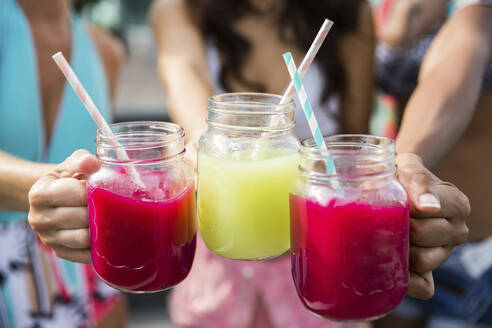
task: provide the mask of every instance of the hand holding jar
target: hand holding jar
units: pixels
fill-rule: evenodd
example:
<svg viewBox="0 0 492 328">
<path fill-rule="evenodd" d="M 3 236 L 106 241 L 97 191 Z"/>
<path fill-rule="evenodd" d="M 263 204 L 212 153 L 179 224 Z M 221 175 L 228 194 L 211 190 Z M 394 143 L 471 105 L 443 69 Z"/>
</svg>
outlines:
<svg viewBox="0 0 492 328">
<path fill-rule="evenodd" d="M 468 235 L 468 230 L 465 219 L 470 215 L 470 204 L 468 199 L 460 190 L 450 183 L 442 181 L 423 166 L 421 158 L 413 154 L 402 154 L 397 156 L 396 161 L 398 168 L 396 173 L 400 182 L 404 187 L 409 195 L 411 208 L 410 219 L 410 276 L 408 294 L 414 298 L 423 299 L 428 299 L 432 297 L 434 292 L 434 284 L 431 272 L 448 259 L 454 247 L 465 242 Z"/>
<path fill-rule="evenodd" d="M 111 143 L 109 138 L 99 131 L 96 138 L 97 151 L 96 158 L 85 151 L 77 151 L 54 171 L 39 180 L 31 189 L 29 222 L 45 244 L 52 248 L 58 256 L 77 262 L 91 263 L 100 277 L 111 286 L 129 292 L 152 292 L 167 289 L 182 281 L 190 271 L 194 257 L 196 241 L 194 175 L 191 167 L 183 162 L 184 144 L 184 132 L 179 126 L 170 123 L 154 122 L 132 122 L 110 125 L 120 144 Z M 124 151 L 129 159 L 123 159 L 116 155 Z"/>
<path fill-rule="evenodd" d="M 52 171 L 43 176 L 34 184 L 29 193 L 30 210 L 29 215 L 29 222 L 31 226 L 39 235 L 44 244 L 52 248 L 57 256 L 66 259 L 76 262 L 90 263 L 91 259 L 90 254 L 89 226 L 87 205 L 86 182 L 87 176 L 99 170 L 100 164 L 95 157 L 85 150 L 77 150 L 69 157 Z"/>
</svg>

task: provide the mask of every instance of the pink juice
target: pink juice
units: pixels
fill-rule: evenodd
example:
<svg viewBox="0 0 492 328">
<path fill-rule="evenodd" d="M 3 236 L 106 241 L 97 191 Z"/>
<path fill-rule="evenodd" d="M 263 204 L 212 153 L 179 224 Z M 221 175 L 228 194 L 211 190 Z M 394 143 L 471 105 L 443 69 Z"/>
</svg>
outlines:
<svg viewBox="0 0 492 328">
<path fill-rule="evenodd" d="M 378 317 L 391 311 L 402 301 L 407 291 L 409 275 L 409 240 L 408 236 L 409 210 L 405 204 L 398 203 L 382 207 L 339 199 L 333 199 L 325 206 L 311 200 L 292 195 L 290 199 L 291 215 L 291 230 L 292 274 L 299 295 L 303 303 L 310 311 L 328 318 L 342 320 L 353 320 Z"/>
<path fill-rule="evenodd" d="M 118 178 L 101 186 L 88 185 L 88 197 L 92 261 L 95 270 L 104 281 L 116 288 L 131 292 L 148 292 L 164 290 L 177 284 L 185 278 L 191 269 L 196 246 L 195 203 L 195 194 L 193 186 L 183 187 L 183 183 L 174 185 L 167 178 L 165 172 L 147 172 L 141 176 L 149 190 L 142 191 L 132 184 L 131 178 L 119 172 Z"/>
</svg>

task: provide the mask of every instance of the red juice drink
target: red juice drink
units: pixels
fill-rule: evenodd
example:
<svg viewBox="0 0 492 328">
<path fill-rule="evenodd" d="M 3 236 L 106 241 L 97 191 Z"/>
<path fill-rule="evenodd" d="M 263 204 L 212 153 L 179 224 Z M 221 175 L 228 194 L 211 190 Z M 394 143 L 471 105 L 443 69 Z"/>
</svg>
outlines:
<svg viewBox="0 0 492 328">
<path fill-rule="evenodd" d="M 324 206 L 313 200 L 291 195 L 290 199 L 291 213 L 291 234 L 292 274 L 299 295 L 303 303 L 310 311 L 325 317 L 340 320 L 352 320 L 378 317 L 391 311 L 402 301 L 407 291 L 408 283 L 408 260 L 409 242 L 408 238 L 409 212 L 407 204 L 398 204 L 379 206 L 333 198 Z"/>
<path fill-rule="evenodd" d="M 291 240 L 291 261 L 293 279 L 299 296 L 305 307 L 314 313 L 333 320 L 371 320 L 381 317 L 390 312 L 403 300 L 407 291 L 409 276 L 409 210 L 407 193 L 397 178 L 394 143 L 388 138 L 365 135 L 336 135 L 324 138 L 327 149 L 319 149 L 312 138 L 301 142 L 299 173 L 295 188 L 290 196 Z"/>
<path fill-rule="evenodd" d="M 117 183 L 105 187 L 88 186 L 88 197 L 92 261 L 95 270 L 103 280 L 112 286 L 126 291 L 141 292 L 160 291 L 171 287 L 182 281 L 190 271 L 194 257 L 196 241 L 195 234 L 195 189 L 191 186 L 174 198 L 167 198 L 169 190 L 161 190 L 162 197 L 156 197 L 156 190 L 148 192 L 137 189 L 129 196 L 124 184 Z M 165 176 L 159 172 L 151 175 L 144 175 L 144 181 L 149 181 L 149 178 L 165 180 Z M 121 180 L 131 182 L 131 178 L 122 174 Z"/>
<path fill-rule="evenodd" d="M 185 279 L 191 269 L 196 247 L 196 209 L 193 168 L 183 161 L 184 147 L 184 130 L 176 124 L 160 122 L 130 122 L 110 125 L 119 143 L 116 147 L 113 140 L 98 131 L 96 138 L 97 149 L 96 154 L 102 167 L 88 178 L 87 188 L 91 250 L 93 267 L 100 277 L 111 286 L 127 292 L 142 293 L 160 291 L 174 286 Z"/>
</svg>

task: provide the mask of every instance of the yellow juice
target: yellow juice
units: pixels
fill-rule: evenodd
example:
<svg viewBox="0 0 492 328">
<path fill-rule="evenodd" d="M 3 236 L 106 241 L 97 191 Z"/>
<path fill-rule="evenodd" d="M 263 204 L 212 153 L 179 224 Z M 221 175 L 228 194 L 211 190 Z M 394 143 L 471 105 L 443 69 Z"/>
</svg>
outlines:
<svg viewBox="0 0 492 328">
<path fill-rule="evenodd" d="M 202 154 L 198 154 L 198 211 L 200 232 L 208 248 L 217 254 L 231 259 L 258 259 L 279 256 L 290 248 L 289 194 L 292 190 L 297 175 L 298 159 L 298 154 L 293 152 L 281 154 L 268 153 L 254 159 L 241 158 L 237 159 L 227 158 L 219 159 Z"/>
</svg>

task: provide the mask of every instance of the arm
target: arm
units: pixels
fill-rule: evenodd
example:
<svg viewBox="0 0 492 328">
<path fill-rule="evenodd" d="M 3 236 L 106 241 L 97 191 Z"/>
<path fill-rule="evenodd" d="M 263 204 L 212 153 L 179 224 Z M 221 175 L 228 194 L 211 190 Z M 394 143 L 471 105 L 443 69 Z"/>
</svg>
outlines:
<svg viewBox="0 0 492 328">
<path fill-rule="evenodd" d="M 19 211 L 29 211 L 28 194 L 31 187 L 35 182 L 39 178 L 46 172 L 55 166 L 47 164 L 41 164 L 20 159 L 10 155 L 4 152 L 0 151 L 0 209 L 4 210 Z"/>
<path fill-rule="evenodd" d="M 358 28 L 342 40 L 340 48 L 340 55 L 346 76 L 346 83 L 344 93 L 342 96 L 342 109 L 341 124 L 343 133 L 367 133 L 369 128 L 369 120 L 371 112 L 373 100 L 373 76 L 374 69 L 373 65 L 374 57 L 375 40 L 371 9 L 367 2 L 363 2 L 360 9 Z"/>
<path fill-rule="evenodd" d="M 205 45 L 199 30 L 193 23 L 183 0 L 156 0 L 153 5 L 149 16 L 157 47 L 158 71 L 167 95 L 168 107 L 171 118 L 183 127 L 187 135 L 187 140 L 196 142 L 200 134 L 206 130 L 206 123 L 208 98 L 213 92 L 206 61 Z"/>
<path fill-rule="evenodd" d="M 434 167 L 450 149 L 464 132 L 472 117 L 480 94 L 484 72 L 492 54 L 492 7 L 480 6 L 469 6 L 455 14 L 445 25 L 441 30 L 431 46 L 421 69 L 418 85 L 406 108 L 396 145 L 397 151 L 401 153 L 408 152 L 415 153 L 421 156 L 426 167 Z"/>
</svg>

